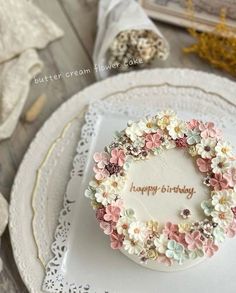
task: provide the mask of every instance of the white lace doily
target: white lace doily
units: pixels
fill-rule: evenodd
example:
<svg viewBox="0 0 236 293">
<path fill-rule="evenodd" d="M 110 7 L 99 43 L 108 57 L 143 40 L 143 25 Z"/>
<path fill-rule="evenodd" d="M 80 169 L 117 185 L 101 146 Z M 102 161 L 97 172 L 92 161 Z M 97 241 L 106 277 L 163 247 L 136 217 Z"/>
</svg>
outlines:
<svg viewBox="0 0 236 293">
<path fill-rule="evenodd" d="M 83 121 L 83 112 L 87 104 L 91 101 L 107 98 L 111 98 L 118 91 L 117 98 L 121 95 L 130 92 L 131 99 L 139 92 L 139 88 L 143 88 L 142 95 L 142 104 L 148 93 L 148 89 L 153 88 L 155 96 L 156 95 L 155 88 L 161 88 L 165 97 L 171 87 L 174 96 L 177 90 L 184 91 L 189 90 L 189 105 L 196 96 L 196 90 L 200 91 L 202 96 L 208 95 L 208 105 L 213 105 L 219 118 L 226 114 L 231 118 L 235 110 L 233 106 L 235 102 L 235 84 L 229 81 L 212 75 L 186 70 L 167 69 L 165 70 L 152 70 L 135 73 L 131 73 L 127 75 L 121 75 L 94 85 L 76 95 L 62 106 L 49 120 L 40 131 L 28 151 L 24 159 L 20 168 L 13 187 L 10 214 L 10 228 L 13 247 L 15 258 L 22 277 L 26 284 L 30 292 L 41 292 L 41 286 L 44 274 L 43 266 L 37 257 L 38 253 L 35 240 L 32 234 L 32 223 L 33 213 L 31 207 L 31 198 L 36 177 L 36 173 L 40 165 L 45 158 L 49 149 L 55 140 L 60 137 L 66 124 L 73 118 L 80 115 L 79 121 Z M 57 213 L 52 204 L 47 210 L 47 218 L 50 222 L 48 215 Z M 62 180 L 67 177 L 62 173 L 53 175 L 61 176 Z M 52 235 L 54 231 L 49 231 L 45 233 Z M 204 112 L 208 112 L 209 109 L 203 107 Z M 155 97 L 161 101 L 163 96 Z M 26 169 L 29 176 L 25 177 Z M 178 101 L 179 95 L 174 98 Z M 194 87 L 195 92 L 190 93 Z M 46 251 L 50 247 L 45 247 Z"/>
</svg>

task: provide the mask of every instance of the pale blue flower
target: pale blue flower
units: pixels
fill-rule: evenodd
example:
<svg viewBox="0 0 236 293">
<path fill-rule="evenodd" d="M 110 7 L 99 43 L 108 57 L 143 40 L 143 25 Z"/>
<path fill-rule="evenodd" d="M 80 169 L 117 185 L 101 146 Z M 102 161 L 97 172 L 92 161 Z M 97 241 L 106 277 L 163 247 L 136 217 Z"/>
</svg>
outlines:
<svg viewBox="0 0 236 293">
<path fill-rule="evenodd" d="M 187 135 L 187 142 L 189 145 L 193 145 L 199 143 L 201 140 L 200 133 L 196 131 L 192 130 L 188 130 Z"/>
<path fill-rule="evenodd" d="M 186 259 L 184 246 L 178 243 L 174 240 L 169 240 L 167 245 L 167 249 L 165 253 L 168 258 L 171 258 L 177 261 L 178 261 L 179 264 L 182 264 L 184 259 L 185 257 Z"/>
<path fill-rule="evenodd" d="M 222 227 L 217 226 L 217 227 L 213 229 L 213 235 L 216 243 L 219 244 L 223 242 L 224 242 L 225 238 L 226 238 L 225 234 L 224 229 L 220 228 Z"/>
<path fill-rule="evenodd" d="M 212 212 L 214 209 L 213 205 L 212 204 L 210 199 L 208 200 L 206 200 L 201 203 L 201 208 L 203 209 L 206 216 L 210 216 Z"/>
</svg>

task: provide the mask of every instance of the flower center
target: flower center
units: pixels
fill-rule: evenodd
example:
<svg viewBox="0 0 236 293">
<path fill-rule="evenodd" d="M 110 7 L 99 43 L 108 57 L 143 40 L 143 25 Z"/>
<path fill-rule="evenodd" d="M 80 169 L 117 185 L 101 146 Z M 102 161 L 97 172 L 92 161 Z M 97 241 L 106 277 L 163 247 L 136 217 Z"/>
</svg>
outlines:
<svg viewBox="0 0 236 293">
<path fill-rule="evenodd" d="M 114 181 L 113 183 L 112 181 L 112 185 L 115 189 L 118 185 L 118 183 Z"/>
<path fill-rule="evenodd" d="M 221 161 L 219 164 L 218 162 L 218 167 L 221 168 L 223 168 L 224 165 Z"/>
<path fill-rule="evenodd" d="M 227 201 L 225 197 L 222 197 L 219 201 L 219 203 L 223 205 L 226 204 Z"/>
<path fill-rule="evenodd" d="M 225 212 L 224 214 L 223 212 L 219 214 L 219 218 L 222 220 L 224 220 L 226 217 Z"/>
<path fill-rule="evenodd" d="M 148 122 L 146 125 L 147 128 L 152 128 L 153 127 L 153 123 L 152 122 Z"/>
<path fill-rule="evenodd" d="M 181 130 L 179 126 L 176 126 L 174 129 L 176 133 L 179 133 Z"/>
<path fill-rule="evenodd" d="M 108 197 L 108 192 L 103 192 L 103 197 L 106 198 Z"/>
<path fill-rule="evenodd" d="M 224 147 L 221 149 L 222 153 L 227 154 L 228 152 L 228 148 Z"/>
<path fill-rule="evenodd" d="M 211 149 L 210 146 L 205 146 L 204 149 L 206 152 L 210 152 Z"/>
<path fill-rule="evenodd" d="M 135 228 L 134 231 L 135 234 L 139 234 L 140 233 L 140 229 L 139 228 Z"/>
<path fill-rule="evenodd" d="M 127 224 L 123 224 L 122 227 L 125 231 L 126 230 L 128 229 L 128 225 Z"/>
</svg>

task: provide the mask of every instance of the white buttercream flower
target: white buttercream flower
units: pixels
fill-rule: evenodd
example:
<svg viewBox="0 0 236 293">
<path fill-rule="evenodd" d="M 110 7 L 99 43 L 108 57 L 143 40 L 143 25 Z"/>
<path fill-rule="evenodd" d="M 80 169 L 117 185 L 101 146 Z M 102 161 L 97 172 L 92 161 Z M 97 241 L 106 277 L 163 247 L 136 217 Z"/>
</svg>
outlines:
<svg viewBox="0 0 236 293">
<path fill-rule="evenodd" d="M 185 122 L 176 120 L 173 120 L 167 127 L 169 134 L 174 140 L 179 138 L 183 138 L 187 131 L 187 126 Z"/>
<path fill-rule="evenodd" d="M 156 246 L 158 252 L 162 254 L 165 254 L 167 247 L 168 241 L 169 241 L 167 236 L 163 234 L 162 233 L 158 239 L 157 237 L 154 241 L 154 245 Z"/>
<path fill-rule="evenodd" d="M 113 175 L 107 178 L 108 179 L 103 180 L 103 185 L 109 185 L 109 186 L 111 190 L 117 192 L 115 193 L 122 191 L 124 187 L 125 183 L 125 178 L 126 177 L 122 176 Z"/>
<path fill-rule="evenodd" d="M 171 110 L 165 110 L 167 111 L 163 111 L 157 114 L 158 121 L 157 123 L 158 125 L 162 130 L 167 128 L 171 122 L 171 121 L 176 120 L 176 116 L 177 117 L 175 112 Z"/>
<path fill-rule="evenodd" d="M 125 131 L 126 135 L 133 141 L 135 141 L 137 138 L 138 137 L 143 135 L 143 132 L 140 127 L 138 123 L 134 122 L 130 122 L 129 121 L 128 126 Z"/>
<path fill-rule="evenodd" d="M 233 155 L 232 151 L 233 149 L 229 142 L 219 141 L 217 144 L 216 148 L 215 148 L 217 156 L 224 157 L 232 157 Z"/>
<path fill-rule="evenodd" d="M 105 185 L 101 184 L 96 190 L 95 196 L 97 201 L 98 202 L 105 206 L 109 204 L 114 200 L 115 200 L 116 196 L 113 192 L 110 187 L 110 185 Z"/>
<path fill-rule="evenodd" d="M 125 239 L 123 242 L 123 246 L 126 251 L 130 254 L 134 255 L 138 255 L 142 252 L 143 248 L 143 246 L 142 242 L 133 240 L 131 239 Z"/>
<path fill-rule="evenodd" d="M 158 128 L 157 123 L 155 119 L 146 117 L 147 118 L 142 119 L 138 124 L 140 128 L 143 132 L 148 133 L 156 132 Z"/>
<path fill-rule="evenodd" d="M 236 206 L 236 194 L 233 190 L 229 189 L 228 190 L 218 191 L 216 193 L 216 191 L 212 193 L 212 202 L 211 202 L 214 207 L 215 210 L 219 211 L 223 211 L 223 212 L 228 210 L 231 208 Z"/>
<path fill-rule="evenodd" d="M 213 222 L 218 224 L 219 226 L 220 227 L 225 228 L 229 226 L 232 222 L 234 217 L 233 218 L 233 214 L 231 210 L 232 209 L 229 209 L 225 211 L 220 211 L 214 210 L 211 214 Z"/>
<path fill-rule="evenodd" d="M 203 158 L 208 158 L 208 159 L 212 158 L 215 154 L 215 152 L 216 140 L 209 138 L 205 139 L 202 139 L 200 143 L 196 145 L 196 149 L 199 155 Z"/>
<path fill-rule="evenodd" d="M 122 217 L 118 220 L 118 221 L 116 225 L 116 227 L 118 234 L 128 235 L 128 232 L 129 226 L 132 221 L 132 219 L 130 217 L 124 216 Z"/>
<path fill-rule="evenodd" d="M 131 223 L 129 229 L 128 228 L 129 237 L 134 240 L 137 241 L 144 241 L 147 236 L 147 232 L 146 225 L 144 223 L 137 221 Z"/>
<path fill-rule="evenodd" d="M 217 174 L 221 174 L 225 172 L 230 166 L 230 163 L 227 157 L 222 157 L 218 156 L 218 157 L 212 159 L 211 164 L 212 169 L 213 173 Z"/>
</svg>

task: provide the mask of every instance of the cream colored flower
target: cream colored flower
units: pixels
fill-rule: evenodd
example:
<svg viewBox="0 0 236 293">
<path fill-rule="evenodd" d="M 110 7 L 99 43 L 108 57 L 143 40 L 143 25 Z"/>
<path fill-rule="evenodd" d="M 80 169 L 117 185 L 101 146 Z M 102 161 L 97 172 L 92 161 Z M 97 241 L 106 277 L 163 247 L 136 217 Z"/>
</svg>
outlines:
<svg viewBox="0 0 236 293">
<path fill-rule="evenodd" d="M 123 190 L 125 183 L 125 176 L 119 176 L 113 175 L 107 178 L 108 179 L 103 180 L 103 185 L 108 185 L 112 191 L 117 192 L 119 192 Z"/>
<path fill-rule="evenodd" d="M 132 222 L 129 227 L 128 232 L 130 238 L 136 241 L 144 241 L 146 239 L 147 235 L 147 229 L 145 224 L 141 222 L 137 221 L 136 222 Z"/>
<path fill-rule="evenodd" d="M 118 234 L 128 235 L 128 231 L 130 223 L 132 222 L 132 218 L 126 216 L 122 216 L 118 221 L 116 225 L 116 227 Z"/>
<path fill-rule="evenodd" d="M 225 172 L 229 167 L 230 169 L 230 163 L 227 157 L 223 157 L 219 156 L 217 157 L 212 159 L 211 164 L 212 169 L 213 173 L 218 174 L 220 173 L 221 174 Z"/>
<path fill-rule="evenodd" d="M 96 190 L 95 197 L 98 203 L 100 203 L 105 206 L 109 204 L 114 200 L 116 199 L 116 195 L 114 194 L 112 188 L 111 190 L 110 185 L 105 185 L 101 184 Z"/>
<path fill-rule="evenodd" d="M 141 253 L 143 249 L 143 245 L 142 242 L 133 240 L 131 239 L 125 239 L 123 243 L 124 250 L 126 250 L 129 254 L 134 255 L 140 255 L 140 253 Z"/>
<path fill-rule="evenodd" d="M 230 208 L 225 211 L 220 211 L 214 210 L 211 214 L 213 222 L 218 224 L 219 226 L 220 227 L 225 228 L 229 226 L 232 222 L 234 217 L 233 218 L 233 214 Z"/>
<path fill-rule="evenodd" d="M 190 232 L 191 228 L 191 223 L 184 223 L 186 222 L 178 224 L 180 234 L 181 233 L 186 233 Z"/>
<path fill-rule="evenodd" d="M 165 110 L 167 111 L 163 111 L 158 114 L 157 115 L 158 121 L 157 123 L 159 127 L 163 130 L 167 128 L 171 122 L 172 121 L 176 119 L 176 117 L 177 117 L 175 112 L 171 110 Z"/>
<path fill-rule="evenodd" d="M 158 127 L 155 119 L 153 118 L 149 118 L 147 117 L 143 119 L 138 123 L 140 129 L 145 133 L 149 133 L 156 132 L 158 129 Z"/>
<path fill-rule="evenodd" d="M 196 149 L 199 155 L 203 158 L 208 158 L 208 159 L 212 158 L 215 154 L 215 152 L 216 140 L 211 138 L 206 138 L 208 139 L 202 139 L 200 143 L 196 145 Z"/>
<path fill-rule="evenodd" d="M 158 239 L 157 237 L 154 241 L 154 244 L 157 249 L 158 252 L 162 254 L 166 254 L 165 253 L 167 249 L 167 247 L 168 241 L 169 241 L 167 236 L 163 234 L 162 233 Z"/>
<path fill-rule="evenodd" d="M 134 122 L 130 122 L 129 121 L 128 126 L 125 131 L 126 135 L 133 141 L 134 141 L 138 138 L 136 137 L 142 136 L 144 132 L 143 132 L 138 123 Z"/>
<path fill-rule="evenodd" d="M 187 131 L 187 128 L 186 123 L 182 122 L 183 121 L 173 120 L 175 121 L 171 121 L 171 122 L 167 127 L 169 134 L 174 140 L 179 138 L 183 138 Z"/>
<path fill-rule="evenodd" d="M 217 156 L 222 157 L 232 157 L 233 155 L 232 151 L 232 147 L 229 142 L 219 141 L 217 144 L 216 148 L 215 148 Z"/>
<path fill-rule="evenodd" d="M 236 206 L 236 194 L 234 190 L 228 189 L 229 190 L 218 191 L 214 191 L 212 194 L 212 205 L 213 205 L 215 210 L 220 211 L 226 211 L 231 208 Z"/>
</svg>

